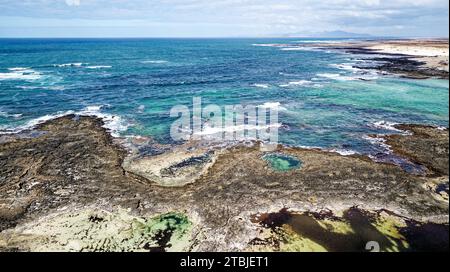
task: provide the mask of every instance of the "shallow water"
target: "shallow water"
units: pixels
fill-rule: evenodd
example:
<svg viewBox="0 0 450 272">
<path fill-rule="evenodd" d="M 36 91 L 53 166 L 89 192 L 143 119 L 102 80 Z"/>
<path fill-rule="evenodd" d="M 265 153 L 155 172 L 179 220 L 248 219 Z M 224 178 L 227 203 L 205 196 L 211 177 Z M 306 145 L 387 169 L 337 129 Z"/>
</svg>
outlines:
<svg viewBox="0 0 450 272">
<path fill-rule="evenodd" d="M 264 156 L 263 155 L 263 159 L 268 162 L 268 163 L 275 171 L 284 172 L 300 168 L 302 164 L 302 162 L 298 159 L 294 157 L 286 155 L 280 154 L 268 154 Z"/>
<path fill-rule="evenodd" d="M 351 208 L 343 212 L 343 216 L 337 216 L 330 212 L 314 213 L 310 212 L 302 213 L 293 213 L 284 209 L 277 213 L 262 214 L 252 218 L 252 223 L 258 223 L 267 228 L 271 228 L 276 237 L 284 246 L 276 244 L 276 250 L 299 251 L 308 251 L 313 250 L 339 252 L 357 252 L 374 250 L 372 243 L 376 242 L 376 251 L 448 251 L 449 235 L 449 224 L 422 223 L 398 216 L 388 211 L 367 211 L 356 208 Z"/>
<path fill-rule="evenodd" d="M 222 106 L 239 104 L 246 105 L 260 105 L 266 103 L 280 103 L 280 141 L 285 144 L 299 146 L 314 146 L 346 153 L 355 152 L 374 155 L 385 152 L 385 148 L 367 139 L 366 134 L 383 133 L 399 133 L 391 128 L 390 122 L 430 124 L 448 127 L 448 109 L 449 89 L 448 80 L 414 80 L 378 75 L 372 71 L 353 70 L 350 65 L 357 62 L 357 56 L 327 51 L 298 49 L 287 45 L 298 43 L 299 39 L 141 39 L 121 40 L 117 39 L 11 40 L 2 39 L 0 43 L 0 128 L 3 132 L 25 127 L 67 112 L 76 112 L 98 115 L 107 121 L 107 126 L 118 135 L 135 135 L 150 136 L 163 143 L 172 143 L 168 130 L 175 119 L 168 116 L 170 109 L 177 104 L 191 106 L 193 96 L 202 97 L 204 105 L 212 103 Z M 256 46 L 262 44 L 288 44 L 276 46 Z"/>
</svg>

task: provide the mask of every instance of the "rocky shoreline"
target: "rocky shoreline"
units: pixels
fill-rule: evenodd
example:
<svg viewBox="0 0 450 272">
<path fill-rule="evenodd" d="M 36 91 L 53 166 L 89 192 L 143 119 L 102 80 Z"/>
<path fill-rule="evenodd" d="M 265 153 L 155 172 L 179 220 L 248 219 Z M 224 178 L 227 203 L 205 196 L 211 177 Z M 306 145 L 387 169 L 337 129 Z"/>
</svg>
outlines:
<svg viewBox="0 0 450 272">
<path fill-rule="evenodd" d="M 411 135 L 385 136 L 395 152 L 423 165 L 428 169 L 426 175 L 412 175 L 393 165 L 375 162 L 362 155 L 345 156 L 323 151 L 279 146 L 275 153 L 285 155 L 298 161 L 298 168 L 280 172 L 264 159 L 266 154 L 258 145 L 224 148 L 193 148 L 192 142 L 153 156 L 137 156 L 119 144 L 102 126 L 102 120 L 94 117 L 69 115 L 43 123 L 31 131 L 13 135 L 0 136 L 0 251 L 241 251 L 262 250 L 254 245 L 268 239 L 266 227 L 253 220 L 255 215 L 280 212 L 285 208 L 294 213 L 322 213 L 327 210 L 331 216 L 316 222 L 322 225 L 331 218 L 344 218 L 335 221 L 349 233 L 360 233 L 349 218 L 342 215 L 354 207 L 368 214 L 387 210 L 393 221 L 382 217 L 370 221 L 371 228 L 376 228 L 377 238 L 382 234 L 403 245 L 385 247 L 394 250 L 408 250 L 408 238 L 401 233 L 407 221 L 417 224 L 437 224 L 446 230 L 447 236 L 438 239 L 448 240 L 448 130 L 422 126 L 403 126 L 399 128 L 411 131 Z M 287 224 L 281 224 L 282 228 L 292 226 L 294 233 L 286 232 L 281 236 L 269 235 L 274 244 L 264 243 L 263 250 L 343 250 L 342 246 L 321 243 L 315 235 Z M 325 233 L 334 234 L 335 230 L 330 229 Z"/>
<path fill-rule="evenodd" d="M 419 79 L 434 78 L 449 79 L 449 61 L 448 40 L 424 40 L 415 39 L 411 40 L 373 40 L 352 42 L 334 43 L 319 43 L 308 45 L 328 50 L 336 50 L 351 54 L 363 56 L 360 59 L 374 64 L 361 66 L 356 64 L 353 68 L 364 69 L 371 69 L 386 73 L 399 75 L 406 78 Z"/>
</svg>

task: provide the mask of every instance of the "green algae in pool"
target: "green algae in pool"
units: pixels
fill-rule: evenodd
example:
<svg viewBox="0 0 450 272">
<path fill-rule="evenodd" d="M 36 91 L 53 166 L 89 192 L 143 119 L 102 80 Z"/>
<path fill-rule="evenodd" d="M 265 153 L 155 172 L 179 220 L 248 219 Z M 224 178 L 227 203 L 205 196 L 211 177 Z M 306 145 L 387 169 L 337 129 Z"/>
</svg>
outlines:
<svg viewBox="0 0 450 272">
<path fill-rule="evenodd" d="M 283 209 L 279 212 L 273 213 L 259 214 L 252 217 L 251 221 L 271 230 L 269 237 L 258 237 L 250 242 L 251 246 L 261 247 L 265 250 L 286 251 L 316 251 L 349 252 L 366 251 L 367 242 L 374 241 L 378 243 L 380 251 L 396 252 L 401 251 L 448 251 L 449 234 L 449 228 L 448 224 L 423 223 L 399 216 L 389 211 L 384 210 L 374 211 L 368 211 L 354 207 L 344 211 L 340 216 L 333 214 L 330 210 L 317 213 L 311 212 L 296 213 Z"/>
<path fill-rule="evenodd" d="M 189 238 L 188 234 L 192 226 L 192 224 L 184 214 L 178 213 L 167 213 L 150 219 L 144 224 L 135 222 L 134 229 L 134 236 L 149 241 L 144 246 L 144 248 L 152 252 L 163 252 L 170 248 L 176 251 L 178 251 L 186 245 Z"/>
<path fill-rule="evenodd" d="M 263 155 L 263 159 L 268 162 L 273 169 L 280 172 L 284 172 L 300 168 L 302 164 L 302 162 L 298 159 L 292 156 L 281 154 L 268 154 L 264 156 Z"/>
</svg>

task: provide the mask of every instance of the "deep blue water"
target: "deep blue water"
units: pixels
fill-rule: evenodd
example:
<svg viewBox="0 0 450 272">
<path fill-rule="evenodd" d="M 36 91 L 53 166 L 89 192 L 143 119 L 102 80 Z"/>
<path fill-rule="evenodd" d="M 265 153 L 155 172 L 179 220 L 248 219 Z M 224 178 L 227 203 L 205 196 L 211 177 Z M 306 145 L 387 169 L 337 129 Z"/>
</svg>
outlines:
<svg viewBox="0 0 450 272">
<path fill-rule="evenodd" d="M 202 97 L 204 105 L 211 103 L 219 105 L 281 103 L 280 122 L 284 125 L 280 132 L 280 141 L 285 144 L 300 146 L 314 146 L 332 149 L 352 150 L 363 153 L 375 153 L 380 149 L 365 138 L 367 134 L 396 132 L 375 124 L 383 122 L 431 124 L 448 127 L 449 93 L 449 80 L 419 80 L 403 79 L 393 76 L 377 75 L 374 71 L 351 70 L 351 64 L 362 63 L 357 56 L 322 50 L 311 50 L 284 45 L 274 46 L 256 46 L 267 44 L 301 44 L 309 41 L 294 39 L 132 39 L 124 40 L 104 39 L 68 39 L 62 40 L 40 39 L 4 40 L 0 42 L 0 129 L 4 132 L 17 128 L 29 126 L 37 121 L 70 111 L 101 115 L 109 120 L 109 126 L 122 135 L 137 135 L 150 136 L 162 142 L 170 142 L 169 128 L 174 119 L 169 117 L 169 111 L 175 104 L 191 105 L 193 96 Z"/>
</svg>

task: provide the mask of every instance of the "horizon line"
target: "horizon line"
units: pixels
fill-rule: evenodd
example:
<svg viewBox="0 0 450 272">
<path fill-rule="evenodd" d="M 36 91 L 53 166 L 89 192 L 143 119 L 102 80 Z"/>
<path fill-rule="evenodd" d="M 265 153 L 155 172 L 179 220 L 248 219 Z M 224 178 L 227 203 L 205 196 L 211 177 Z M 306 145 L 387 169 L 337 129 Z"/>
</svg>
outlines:
<svg viewBox="0 0 450 272">
<path fill-rule="evenodd" d="M 65 37 L 39 36 L 35 37 L 30 36 L 6 37 L 1 37 L 0 35 L 0 39 L 246 39 L 262 39 L 273 38 L 296 39 L 347 39 L 364 40 L 368 40 L 376 38 L 397 39 L 449 39 L 449 37 L 439 36 L 377 36 L 357 37 L 351 36 L 333 37 L 329 37 L 325 36 L 321 37 L 295 36 L 297 37 L 281 36 L 198 36 L 200 37 L 192 36 L 147 36 L 125 37 L 121 36 L 113 37 L 111 36 L 101 37 L 81 36 Z"/>
</svg>

